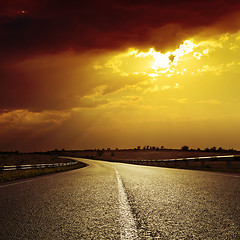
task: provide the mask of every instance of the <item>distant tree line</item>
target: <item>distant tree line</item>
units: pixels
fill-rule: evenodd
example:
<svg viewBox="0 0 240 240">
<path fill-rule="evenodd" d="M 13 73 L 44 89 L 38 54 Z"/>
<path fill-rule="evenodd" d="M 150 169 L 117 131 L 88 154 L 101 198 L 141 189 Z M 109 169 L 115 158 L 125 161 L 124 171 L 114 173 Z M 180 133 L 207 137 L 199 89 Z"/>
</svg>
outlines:
<svg viewBox="0 0 240 240">
<path fill-rule="evenodd" d="M 0 154 L 18 154 L 20 152 L 18 151 L 0 151 Z"/>
<path fill-rule="evenodd" d="M 184 151 L 196 151 L 211 152 L 233 152 L 238 151 L 233 149 L 234 148 L 226 149 L 225 149 L 221 147 L 218 148 L 214 146 L 215 147 L 209 148 L 204 148 L 203 150 L 199 148 L 195 149 L 190 148 L 187 146 L 182 146 L 181 150 Z"/>
<path fill-rule="evenodd" d="M 172 150 L 177 151 L 187 151 L 216 152 L 237 152 L 239 151 L 232 149 L 234 148 L 226 149 L 225 149 L 221 147 L 214 147 L 216 146 L 209 148 L 207 147 L 203 149 L 197 148 L 198 149 L 189 148 L 189 146 L 185 145 L 180 148 L 182 149 L 176 149 L 166 148 L 163 146 L 158 147 L 154 146 L 152 146 L 146 145 L 148 146 L 143 146 L 142 149 L 140 145 L 132 149 L 124 149 L 114 148 L 116 149 L 107 148 L 105 151 L 105 148 L 100 149 L 96 149 L 74 150 L 65 150 L 64 148 L 60 149 L 55 148 L 54 150 L 43 152 L 30 152 L 33 154 L 56 154 L 61 153 L 62 155 L 65 151 L 67 153 L 69 152 L 73 153 L 82 152 L 96 152 L 97 156 L 102 156 L 106 152 L 110 152 L 112 157 L 113 155 L 114 157 L 114 152 L 123 150 L 126 151 L 141 151 L 139 150 L 149 151 L 147 150 L 154 151 Z M 0 151 L 0 154 L 25 154 L 15 150 L 17 151 Z"/>
<path fill-rule="evenodd" d="M 182 149 L 177 149 L 167 148 L 164 146 L 160 146 L 160 147 L 145 145 L 147 146 L 140 147 L 142 146 L 138 146 L 132 149 L 121 149 L 117 148 L 113 149 L 109 148 L 96 149 L 75 150 L 65 150 L 64 148 L 59 150 L 60 149 L 56 149 L 52 151 L 48 151 L 48 153 L 61 152 L 67 151 L 76 152 L 87 151 L 96 152 L 98 156 L 102 156 L 105 152 L 109 152 L 113 153 L 113 151 L 130 150 L 138 151 L 141 150 L 149 150 L 153 151 L 170 150 L 193 151 L 212 152 L 233 152 L 237 151 L 232 148 L 228 149 L 225 149 L 221 147 L 218 147 L 218 148 L 214 146 L 215 147 L 207 148 L 209 147 L 202 149 L 198 148 L 196 149 L 188 147 L 190 146 L 185 145 L 180 148 Z M 18 151 L 13 151 L 9 153 L 18 153 Z M 1 154 L 1 150 L 0 152 Z"/>
</svg>

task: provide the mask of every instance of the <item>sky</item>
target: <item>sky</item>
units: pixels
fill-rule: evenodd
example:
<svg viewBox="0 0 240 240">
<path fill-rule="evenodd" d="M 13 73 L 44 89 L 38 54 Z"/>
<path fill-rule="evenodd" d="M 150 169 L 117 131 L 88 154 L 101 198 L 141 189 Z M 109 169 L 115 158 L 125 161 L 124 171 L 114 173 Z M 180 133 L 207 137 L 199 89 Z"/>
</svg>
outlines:
<svg viewBox="0 0 240 240">
<path fill-rule="evenodd" d="M 0 151 L 20 150 L 25 152 L 32 151 L 43 151 L 56 149 L 130 148 L 138 146 L 164 146 L 168 148 L 179 148 L 184 145 L 194 148 L 218 147 L 240 149 L 240 20 L 240 2 L 236 0 L 191 1 L 187 0 L 178 1 L 146 0 L 100 0 L 84 1 L 64 0 L 0 0 Z"/>
</svg>

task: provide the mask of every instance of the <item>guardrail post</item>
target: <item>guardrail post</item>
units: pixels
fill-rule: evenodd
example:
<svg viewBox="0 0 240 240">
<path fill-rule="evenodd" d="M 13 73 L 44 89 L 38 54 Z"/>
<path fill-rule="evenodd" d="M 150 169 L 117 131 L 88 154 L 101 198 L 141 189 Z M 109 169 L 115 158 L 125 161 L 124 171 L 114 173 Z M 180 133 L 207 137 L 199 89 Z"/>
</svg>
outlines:
<svg viewBox="0 0 240 240">
<path fill-rule="evenodd" d="M 20 165 L 16 165 L 16 170 L 21 170 L 22 168 L 22 166 Z"/>
</svg>

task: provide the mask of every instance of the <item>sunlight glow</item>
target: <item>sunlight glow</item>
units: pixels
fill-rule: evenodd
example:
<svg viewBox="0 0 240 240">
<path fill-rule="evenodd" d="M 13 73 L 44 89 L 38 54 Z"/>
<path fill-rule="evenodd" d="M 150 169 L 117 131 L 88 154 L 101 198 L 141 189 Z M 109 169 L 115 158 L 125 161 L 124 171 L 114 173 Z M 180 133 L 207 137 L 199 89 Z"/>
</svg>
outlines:
<svg viewBox="0 0 240 240">
<path fill-rule="evenodd" d="M 151 49 L 147 52 L 141 52 L 138 50 L 134 49 L 130 49 L 128 53 L 129 56 L 134 56 L 137 58 L 142 58 L 151 56 L 154 60 L 154 61 L 151 67 L 155 72 L 155 74 L 152 73 L 148 75 L 150 76 L 154 76 L 155 77 L 160 75 L 161 74 L 169 72 L 168 76 L 171 76 L 175 71 L 173 67 L 178 65 L 179 62 L 182 61 L 182 58 L 190 53 L 194 51 L 194 50 L 197 46 L 198 45 L 193 42 L 193 40 L 185 40 L 179 47 L 179 48 L 171 52 L 169 51 L 165 53 L 158 52 L 153 48 L 149 48 Z M 194 57 L 198 59 L 200 59 L 202 55 L 201 53 L 194 53 Z"/>
<path fill-rule="evenodd" d="M 134 84 L 138 82 L 138 86 L 142 84 L 145 81 L 150 84 L 160 84 L 159 90 L 163 84 L 174 88 L 174 83 L 180 83 L 181 88 L 181 82 L 188 77 L 193 77 L 202 76 L 203 74 L 210 73 L 219 76 L 231 68 L 234 68 L 237 63 L 232 64 L 232 58 L 225 64 L 215 64 L 213 60 L 216 53 L 222 54 L 225 48 L 236 53 L 239 39 L 238 41 L 236 34 L 227 40 L 226 37 L 219 41 L 220 37 L 201 41 L 194 39 L 187 39 L 175 49 L 164 52 L 158 51 L 153 47 L 147 50 L 132 48 L 125 52 L 121 52 L 117 55 L 113 55 L 105 61 L 98 60 L 94 66 L 94 69 L 102 75 L 113 74 L 124 79 L 128 83 Z M 168 80 L 168 84 L 163 83 Z"/>
</svg>

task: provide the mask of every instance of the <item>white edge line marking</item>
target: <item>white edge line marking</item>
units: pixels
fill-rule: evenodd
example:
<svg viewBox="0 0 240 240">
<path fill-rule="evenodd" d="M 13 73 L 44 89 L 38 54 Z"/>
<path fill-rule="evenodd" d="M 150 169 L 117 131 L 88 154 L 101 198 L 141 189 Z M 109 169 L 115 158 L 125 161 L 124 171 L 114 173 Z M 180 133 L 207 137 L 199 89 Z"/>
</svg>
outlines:
<svg viewBox="0 0 240 240">
<path fill-rule="evenodd" d="M 27 180 L 15 183 L 5 184 L 6 185 L 1 185 L 0 188 L 11 186 L 25 183 L 39 180 L 37 179 L 30 179 L 32 180 Z M 50 177 L 48 176 L 44 176 L 44 178 Z M 43 176 L 42 177 L 43 179 Z"/>
<path fill-rule="evenodd" d="M 127 240 L 138 239 L 137 229 L 135 221 L 131 211 L 131 208 L 128 201 L 127 196 L 124 189 L 122 181 L 120 175 L 116 169 L 115 170 L 118 183 L 119 197 L 119 202 L 120 222 L 120 235 L 122 240 Z"/>
</svg>

